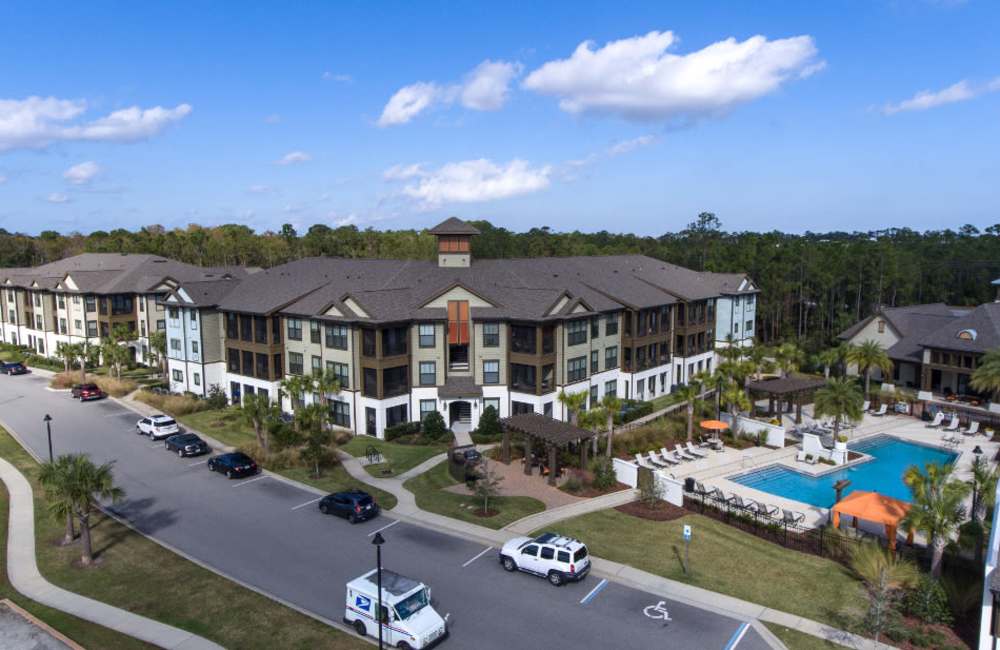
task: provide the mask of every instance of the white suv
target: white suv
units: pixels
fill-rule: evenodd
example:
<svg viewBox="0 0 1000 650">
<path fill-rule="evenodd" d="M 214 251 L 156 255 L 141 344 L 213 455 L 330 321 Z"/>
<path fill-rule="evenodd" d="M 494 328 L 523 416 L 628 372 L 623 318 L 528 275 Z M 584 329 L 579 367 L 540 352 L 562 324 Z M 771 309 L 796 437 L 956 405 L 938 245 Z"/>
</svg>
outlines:
<svg viewBox="0 0 1000 650">
<path fill-rule="evenodd" d="M 175 420 L 168 416 L 159 414 L 140 419 L 137 423 L 136 428 L 136 434 L 147 435 L 153 440 L 159 440 L 177 434 L 180 430 Z"/>
<path fill-rule="evenodd" d="M 559 586 L 568 581 L 577 581 L 583 579 L 590 570 L 590 563 L 587 547 L 578 540 L 553 533 L 545 533 L 535 538 L 517 537 L 504 544 L 499 553 L 499 559 L 504 568 L 508 571 L 520 570 L 547 578 L 552 585 Z"/>
</svg>

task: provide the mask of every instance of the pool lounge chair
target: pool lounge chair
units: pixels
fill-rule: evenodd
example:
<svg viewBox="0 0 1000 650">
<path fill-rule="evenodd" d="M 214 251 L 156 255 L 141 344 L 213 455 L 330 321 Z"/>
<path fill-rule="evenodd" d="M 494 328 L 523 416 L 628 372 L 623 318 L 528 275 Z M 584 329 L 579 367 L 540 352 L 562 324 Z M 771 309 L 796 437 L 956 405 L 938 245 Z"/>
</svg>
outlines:
<svg viewBox="0 0 1000 650">
<path fill-rule="evenodd" d="M 956 415 L 954 415 L 949 423 L 943 430 L 949 432 L 954 432 L 958 431 L 959 427 L 959 417 Z"/>
<path fill-rule="evenodd" d="M 970 421 L 969 426 L 960 430 L 963 435 L 972 436 L 977 435 L 979 431 L 980 421 Z"/>
<path fill-rule="evenodd" d="M 708 456 L 708 454 L 700 449 L 694 446 L 692 442 L 686 442 L 686 449 L 688 453 L 697 457 L 703 458 Z"/>
<path fill-rule="evenodd" d="M 638 465 L 641 467 L 649 469 L 655 472 L 660 468 L 653 465 L 640 454 L 636 452 L 635 459 Z"/>
<path fill-rule="evenodd" d="M 754 509 L 759 515 L 769 518 L 774 518 L 778 513 L 780 509 L 775 506 L 765 504 L 761 502 L 755 502 Z"/>
<path fill-rule="evenodd" d="M 782 509 L 782 522 L 788 525 L 797 525 L 804 521 L 805 517 L 804 513 Z"/>
<path fill-rule="evenodd" d="M 942 436 L 942 441 L 946 444 L 957 445 L 961 443 L 961 439 L 956 437 L 951 433 L 947 433 Z"/>
<path fill-rule="evenodd" d="M 817 462 L 815 457 L 812 453 L 808 453 L 804 451 L 799 451 L 796 457 L 798 461 L 813 465 Z"/>
<path fill-rule="evenodd" d="M 696 481 L 694 483 L 694 488 L 693 492 L 698 495 L 705 496 L 709 494 L 709 491 L 705 487 L 703 483 Z"/>
<path fill-rule="evenodd" d="M 870 400 L 864 400 L 862 408 L 862 412 L 867 412 L 869 409 L 871 404 Z"/>
<path fill-rule="evenodd" d="M 739 494 L 732 493 L 727 500 L 727 503 L 741 510 L 750 510 L 756 506 L 755 502 L 749 499 L 743 499 Z"/>
<path fill-rule="evenodd" d="M 882 404 L 877 411 L 874 411 L 870 414 L 877 417 L 886 416 L 888 408 L 886 404 Z"/>
<path fill-rule="evenodd" d="M 941 426 L 943 422 L 944 418 L 944 413 L 940 411 L 934 416 L 932 421 L 926 424 L 925 427 L 930 428 L 936 428 Z"/>
<path fill-rule="evenodd" d="M 684 462 L 684 460 L 676 455 L 673 451 L 669 450 L 665 447 L 662 447 L 659 452 L 661 457 L 668 460 L 673 462 L 676 464 L 680 464 Z"/>
<path fill-rule="evenodd" d="M 688 453 L 679 445 L 674 445 L 673 450 L 677 456 L 683 459 L 688 460 L 696 460 L 696 457 Z"/>
<path fill-rule="evenodd" d="M 647 458 L 655 465 L 666 468 L 678 464 L 669 460 L 671 459 L 665 459 L 658 455 L 655 450 L 650 450 L 652 451 L 647 452 Z"/>
</svg>

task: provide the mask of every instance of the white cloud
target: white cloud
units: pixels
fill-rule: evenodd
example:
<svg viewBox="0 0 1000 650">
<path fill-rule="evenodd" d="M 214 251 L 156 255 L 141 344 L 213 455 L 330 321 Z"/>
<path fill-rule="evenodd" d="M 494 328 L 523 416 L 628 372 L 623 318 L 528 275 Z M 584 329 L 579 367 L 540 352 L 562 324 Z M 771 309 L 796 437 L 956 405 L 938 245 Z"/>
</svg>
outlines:
<svg viewBox="0 0 1000 650">
<path fill-rule="evenodd" d="M 612 157 L 622 155 L 643 147 L 653 144 L 656 140 L 655 136 L 646 134 L 632 139 L 620 141 L 610 146 L 607 150 L 607 154 Z"/>
<path fill-rule="evenodd" d="M 263 194 L 270 193 L 272 190 L 271 186 L 260 184 L 256 185 L 252 185 L 247 188 L 247 192 L 251 194 Z"/>
<path fill-rule="evenodd" d="M 775 91 L 786 81 L 807 76 L 823 67 L 811 36 L 800 36 L 770 41 L 759 35 L 740 42 L 730 38 L 709 45 L 700 50 L 682 55 L 667 53 L 677 40 L 671 31 L 652 33 L 614 41 L 596 49 L 591 41 L 582 42 L 568 59 L 550 61 L 528 75 L 522 86 L 530 90 L 559 98 L 560 108 L 571 113 L 609 113 L 640 120 L 693 119 L 727 112 L 736 106 Z"/>
<path fill-rule="evenodd" d="M 274 162 L 279 165 L 290 165 L 310 161 L 313 157 L 306 152 L 300 151 L 293 151 L 288 153 L 276 161 Z"/>
<path fill-rule="evenodd" d="M 65 194 L 57 192 L 54 192 L 49 194 L 46 198 L 48 202 L 56 204 L 61 204 L 70 202 L 70 198 Z"/>
<path fill-rule="evenodd" d="M 348 83 L 354 80 L 350 74 L 334 73 L 330 71 L 325 71 L 322 75 L 322 79 L 328 81 L 334 81 L 342 83 Z"/>
<path fill-rule="evenodd" d="M 42 148 L 55 141 L 98 141 L 129 142 L 149 138 L 159 133 L 171 124 L 185 118 L 193 110 L 189 104 L 181 104 L 172 109 L 158 106 L 146 109 L 135 106 L 119 110 L 92 121 L 79 123 L 71 122 L 86 112 L 87 106 L 85 101 L 32 96 L 22 100 L 12 99 L 0 99 L 0 151 L 18 148 Z"/>
<path fill-rule="evenodd" d="M 922 90 L 909 99 L 893 104 L 887 104 L 882 109 L 883 115 L 893 115 L 901 112 L 925 110 L 948 104 L 971 100 L 981 95 L 993 92 L 1000 91 L 1000 76 L 986 83 L 978 85 L 971 84 L 966 80 L 962 80 L 939 91 Z"/>
<path fill-rule="evenodd" d="M 524 160 L 515 159 L 504 165 L 485 159 L 478 159 L 446 164 L 434 171 L 413 166 L 398 168 L 406 171 L 410 175 L 403 177 L 415 181 L 403 187 L 402 194 L 420 202 L 422 208 L 428 209 L 450 203 L 462 203 L 481 202 L 512 197 L 542 190 L 550 185 L 551 166 L 532 167 Z"/>
<path fill-rule="evenodd" d="M 511 81 L 520 73 L 522 68 L 519 63 L 485 60 L 467 74 L 461 83 L 444 85 L 433 82 L 422 81 L 402 87 L 387 102 L 377 123 L 383 127 L 407 123 L 424 111 L 435 105 L 451 105 L 457 101 L 466 108 L 482 111 L 499 110 L 507 101 Z"/>
<path fill-rule="evenodd" d="M 92 161 L 87 161 L 73 166 L 67 169 L 63 174 L 64 179 L 75 185 L 84 185 L 88 183 L 102 171 L 101 167 L 96 163 Z"/>
<path fill-rule="evenodd" d="M 408 165 L 395 165 L 387 169 L 383 174 L 384 180 L 406 180 L 423 175 L 423 163 L 415 163 Z"/>
<path fill-rule="evenodd" d="M 353 225 L 357 225 L 360 221 L 358 216 L 354 213 L 351 213 L 347 215 L 338 215 L 334 213 L 330 213 L 329 217 L 333 222 L 336 227 L 341 227 Z"/>
<path fill-rule="evenodd" d="M 279 114 L 270 114 L 264 118 L 264 122 L 268 124 L 276 124 L 281 122 L 283 120 Z"/>
<path fill-rule="evenodd" d="M 506 102 L 510 83 L 521 71 L 521 64 L 515 63 L 485 60 L 466 76 L 461 92 L 461 102 L 464 107 L 476 110 L 491 111 L 500 109 Z"/>
</svg>

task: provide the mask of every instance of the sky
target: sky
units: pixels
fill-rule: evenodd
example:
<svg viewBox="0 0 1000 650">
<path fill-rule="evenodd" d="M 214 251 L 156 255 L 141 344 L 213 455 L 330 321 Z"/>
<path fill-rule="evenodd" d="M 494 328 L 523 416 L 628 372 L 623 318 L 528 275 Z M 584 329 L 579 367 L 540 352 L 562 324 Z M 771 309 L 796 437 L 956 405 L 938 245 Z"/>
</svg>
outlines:
<svg viewBox="0 0 1000 650">
<path fill-rule="evenodd" d="M 4 2 L 0 12 L 0 229 L 27 233 L 241 223 L 263 232 L 290 223 L 302 233 L 315 223 L 389 229 L 430 227 L 451 214 L 520 231 L 535 227 L 657 235 L 681 229 L 701 211 L 715 212 L 726 230 L 809 231 L 986 227 L 1000 222 L 1000 4 L 991 0 L 886 0 L 815 2 L 376 2 L 237 3 Z"/>
</svg>

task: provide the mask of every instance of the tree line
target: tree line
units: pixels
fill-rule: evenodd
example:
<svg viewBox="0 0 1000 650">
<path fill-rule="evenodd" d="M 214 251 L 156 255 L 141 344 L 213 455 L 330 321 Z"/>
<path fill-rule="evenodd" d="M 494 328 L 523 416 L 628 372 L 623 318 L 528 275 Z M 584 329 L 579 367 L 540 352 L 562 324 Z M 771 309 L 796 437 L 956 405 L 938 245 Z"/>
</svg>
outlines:
<svg viewBox="0 0 1000 650">
<path fill-rule="evenodd" d="M 481 221 L 471 221 L 483 234 L 473 240 L 472 255 L 483 258 L 626 254 L 642 254 L 697 270 L 749 273 L 761 290 L 757 321 L 757 338 L 766 343 L 793 339 L 812 352 L 823 348 L 842 330 L 879 307 L 931 302 L 970 306 L 993 299 L 991 281 L 1000 277 L 1000 223 L 981 231 L 970 225 L 952 229 L 921 232 L 905 228 L 852 232 L 835 231 L 794 234 L 780 232 L 726 231 L 714 213 L 702 213 L 683 229 L 657 236 L 607 232 L 557 232 L 545 226 L 518 233 Z M 279 231 L 256 232 L 245 225 L 229 225 L 168 229 L 154 225 L 133 231 L 122 229 L 85 234 L 44 231 L 36 236 L 0 231 L 0 266 L 33 266 L 84 252 L 120 252 L 157 254 L 200 265 L 238 265 L 267 267 L 308 256 L 337 256 L 359 258 L 431 259 L 435 254 L 435 239 L 424 231 L 360 229 L 353 225 L 334 228 L 318 223 L 302 234 L 286 223 Z"/>
</svg>

